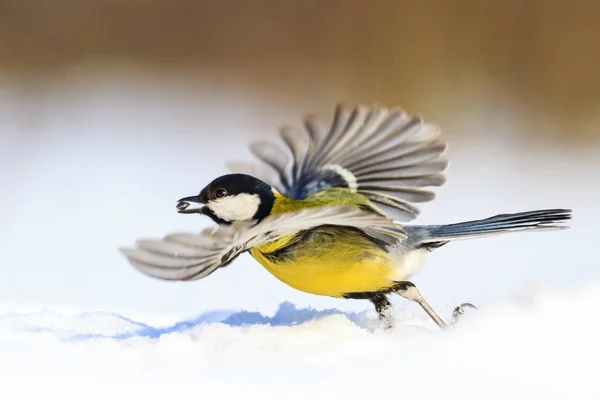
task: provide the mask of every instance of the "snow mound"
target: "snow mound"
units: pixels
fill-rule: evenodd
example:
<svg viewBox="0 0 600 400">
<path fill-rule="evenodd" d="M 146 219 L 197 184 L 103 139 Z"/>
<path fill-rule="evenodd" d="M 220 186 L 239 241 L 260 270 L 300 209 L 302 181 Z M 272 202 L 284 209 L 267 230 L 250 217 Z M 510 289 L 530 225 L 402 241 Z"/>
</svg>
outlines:
<svg viewBox="0 0 600 400">
<path fill-rule="evenodd" d="M 373 313 L 345 314 L 330 310 L 299 309 L 285 302 L 272 317 L 246 312 L 212 312 L 166 327 L 155 327 L 114 314 L 82 314 L 66 317 L 56 313 L 6 314 L 0 317 L 0 398 L 12 399 L 29 398 L 91 399 L 100 398 L 188 399 L 257 398 L 315 398 L 319 399 L 391 397 L 484 399 L 599 399 L 600 393 L 596 380 L 600 366 L 600 326 L 595 317 L 600 305 L 600 287 L 570 293 L 544 292 L 519 303 L 497 305 L 468 315 L 466 319 L 442 333 L 426 318 L 400 320 L 395 331 L 378 330 Z"/>
</svg>

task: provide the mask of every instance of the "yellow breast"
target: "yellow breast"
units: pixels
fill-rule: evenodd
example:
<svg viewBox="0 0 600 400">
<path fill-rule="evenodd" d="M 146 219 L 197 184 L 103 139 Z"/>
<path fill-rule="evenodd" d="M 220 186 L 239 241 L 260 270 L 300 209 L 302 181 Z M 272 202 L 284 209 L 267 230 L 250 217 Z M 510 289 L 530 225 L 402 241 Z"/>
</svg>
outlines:
<svg viewBox="0 0 600 400">
<path fill-rule="evenodd" d="M 390 278 L 395 274 L 387 253 L 363 235 L 337 227 L 322 227 L 300 236 L 288 236 L 253 249 L 250 252 L 254 258 L 279 280 L 298 290 L 313 294 L 340 297 L 348 293 L 376 292 L 393 286 L 395 282 Z"/>
</svg>

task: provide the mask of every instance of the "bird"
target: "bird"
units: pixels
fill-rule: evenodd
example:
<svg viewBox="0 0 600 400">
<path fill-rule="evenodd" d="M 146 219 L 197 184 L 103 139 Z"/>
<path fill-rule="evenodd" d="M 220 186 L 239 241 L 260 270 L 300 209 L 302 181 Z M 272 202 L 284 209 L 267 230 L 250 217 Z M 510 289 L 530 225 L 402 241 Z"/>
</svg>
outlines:
<svg viewBox="0 0 600 400">
<path fill-rule="evenodd" d="M 172 281 L 191 281 L 205 278 L 221 268 L 227 267 L 242 254 L 248 253 L 277 279 L 297 290 L 316 295 L 347 299 L 365 299 L 372 303 L 386 329 L 394 326 L 390 296 L 396 294 L 419 305 L 440 328 L 445 329 L 450 325 L 431 307 L 412 280 L 413 276 L 422 268 L 425 255 L 455 240 L 479 238 L 514 232 L 560 230 L 571 217 L 571 209 L 555 208 L 496 215 L 488 218 L 441 225 L 407 225 L 421 213 L 417 204 L 433 201 L 436 195 L 432 188 L 445 185 L 448 162 L 446 155 L 447 143 L 441 139 L 441 128 L 397 107 L 386 107 L 380 104 L 348 106 L 341 102 L 336 105 L 331 124 L 327 126 L 316 114 L 304 115 L 302 128 L 287 125 L 279 128 L 279 141 L 260 140 L 249 143 L 249 150 L 257 160 L 226 162 L 228 173 L 215 178 L 194 195 L 180 198 L 176 201 L 176 211 L 181 214 L 197 214 L 208 217 L 215 225 L 197 232 L 173 232 L 162 237 L 137 239 L 134 245 L 120 248 L 130 265 L 149 277 Z M 477 308 L 469 302 L 455 308 L 455 317 L 460 316 L 467 306 Z"/>
</svg>

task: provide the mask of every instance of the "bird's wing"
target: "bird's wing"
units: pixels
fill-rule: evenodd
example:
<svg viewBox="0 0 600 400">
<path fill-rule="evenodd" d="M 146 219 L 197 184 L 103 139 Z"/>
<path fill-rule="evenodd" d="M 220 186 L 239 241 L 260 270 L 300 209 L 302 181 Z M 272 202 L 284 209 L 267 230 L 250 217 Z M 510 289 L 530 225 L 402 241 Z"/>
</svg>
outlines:
<svg viewBox="0 0 600 400">
<path fill-rule="evenodd" d="M 250 146 L 251 152 L 259 159 L 258 163 L 231 162 L 226 164 L 231 172 L 250 174 L 268 183 L 287 197 L 301 199 L 326 187 L 342 187 L 365 195 L 391 217 L 403 221 L 413 220 L 420 211 L 413 203 L 433 201 L 435 194 L 423 187 L 442 185 L 445 181 L 444 171 L 448 163 L 442 156 L 448 145 L 439 140 L 440 130 L 435 126 L 426 123 L 419 117 L 409 115 L 401 109 L 359 105 L 352 110 L 339 103 L 336 109 L 332 124 L 329 128 L 315 116 L 307 116 L 304 120 L 304 130 L 287 127 L 280 128 L 280 135 L 286 150 L 277 144 L 267 141 L 252 142 Z"/>
<path fill-rule="evenodd" d="M 257 224 L 249 222 L 236 223 L 226 226 L 220 226 L 214 230 L 205 230 L 198 234 L 176 233 L 168 235 L 161 239 L 152 239 L 138 240 L 135 247 L 119 249 L 129 260 L 130 264 L 142 272 L 153 277 L 166 280 L 196 280 L 208 276 L 220 267 L 227 265 L 244 252 L 252 248 L 286 235 L 324 225 L 350 226 L 381 237 L 398 240 L 406 239 L 403 227 L 386 218 L 354 207 L 340 206 L 336 207 L 326 206 L 327 207 L 310 208 L 290 213 L 277 214 L 266 218 Z"/>
</svg>

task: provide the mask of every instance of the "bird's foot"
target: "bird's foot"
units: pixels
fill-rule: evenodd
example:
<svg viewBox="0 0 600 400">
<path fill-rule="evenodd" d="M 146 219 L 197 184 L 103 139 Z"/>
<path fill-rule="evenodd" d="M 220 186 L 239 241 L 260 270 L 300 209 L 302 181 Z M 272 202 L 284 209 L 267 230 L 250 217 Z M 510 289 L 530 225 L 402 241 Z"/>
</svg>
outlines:
<svg viewBox="0 0 600 400">
<path fill-rule="evenodd" d="M 464 303 L 459 306 L 455 308 L 453 312 L 451 325 L 452 325 L 456 324 L 461 317 L 465 312 L 466 307 L 467 308 L 471 308 L 475 310 L 479 309 L 474 305 L 470 303 Z"/>
</svg>

